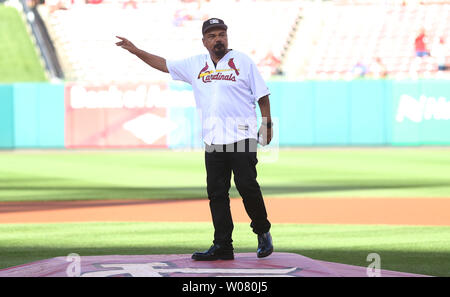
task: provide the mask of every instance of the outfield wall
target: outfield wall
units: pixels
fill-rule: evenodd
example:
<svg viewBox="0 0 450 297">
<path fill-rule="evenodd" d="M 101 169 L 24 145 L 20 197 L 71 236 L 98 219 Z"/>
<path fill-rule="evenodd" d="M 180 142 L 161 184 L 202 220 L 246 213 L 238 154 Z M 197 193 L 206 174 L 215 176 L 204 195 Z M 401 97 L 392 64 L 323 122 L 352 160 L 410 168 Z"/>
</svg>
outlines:
<svg viewBox="0 0 450 297">
<path fill-rule="evenodd" d="M 22 83 L 24 84 L 0 85 L 0 148 L 12 149 L 13 148 L 64 148 L 64 120 L 65 116 L 64 101 L 64 90 L 63 85 L 54 85 L 46 83 Z"/>
<path fill-rule="evenodd" d="M 200 123 L 196 112 L 194 99 L 189 85 L 176 82 L 162 82 L 151 84 L 121 85 L 117 84 L 94 86 L 75 84 L 24 83 L 0 86 L 0 148 L 8 149 L 19 148 L 111 148 L 115 147 L 172 148 L 202 148 Z M 448 81 L 436 80 L 401 81 L 378 80 L 346 81 L 269 82 L 272 116 L 278 118 L 277 141 L 281 146 L 323 146 L 450 145 L 450 87 Z"/>
</svg>

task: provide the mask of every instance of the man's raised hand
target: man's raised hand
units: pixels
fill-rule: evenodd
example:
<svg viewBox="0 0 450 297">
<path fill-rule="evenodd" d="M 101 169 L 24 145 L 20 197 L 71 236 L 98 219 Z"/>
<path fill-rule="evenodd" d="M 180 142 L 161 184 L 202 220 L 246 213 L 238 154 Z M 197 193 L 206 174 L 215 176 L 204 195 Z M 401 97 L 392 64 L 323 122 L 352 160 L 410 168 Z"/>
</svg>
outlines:
<svg viewBox="0 0 450 297">
<path fill-rule="evenodd" d="M 138 48 L 131 42 L 125 38 L 124 37 L 116 36 L 117 38 L 121 40 L 122 41 L 116 42 L 116 45 L 122 47 L 122 48 L 127 50 L 131 53 L 135 55 L 151 67 L 166 73 L 169 73 L 167 66 L 166 61 L 164 58 L 151 54 L 145 51 Z"/>
<path fill-rule="evenodd" d="M 131 53 L 135 54 L 137 52 L 138 48 L 131 42 L 125 38 L 124 37 L 116 36 L 117 38 L 121 40 L 122 41 L 116 42 L 116 45 L 122 47 L 122 48 L 127 50 Z"/>
</svg>

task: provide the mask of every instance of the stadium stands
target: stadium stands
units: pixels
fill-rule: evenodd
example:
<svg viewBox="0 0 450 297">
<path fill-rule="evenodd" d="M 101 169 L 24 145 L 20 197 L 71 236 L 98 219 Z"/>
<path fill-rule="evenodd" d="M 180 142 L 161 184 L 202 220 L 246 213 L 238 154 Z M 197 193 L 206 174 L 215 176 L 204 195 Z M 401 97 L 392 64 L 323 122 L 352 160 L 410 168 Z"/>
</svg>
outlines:
<svg viewBox="0 0 450 297">
<path fill-rule="evenodd" d="M 380 69 L 381 65 L 374 65 L 376 59 L 383 64 L 389 76 L 393 78 L 422 77 L 436 77 L 444 75 L 438 69 L 437 61 L 439 57 L 433 55 L 441 37 L 450 42 L 450 25 L 448 21 L 450 12 L 450 5 L 439 2 L 409 4 L 405 1 L 400 2 L 364 1 L 354 4 L 358 1 L 351 1 L 352 5 L 346 4 L 350 1 L 338 1 L 336 2 L 323 2 L 307 3 L 303 6 L 302 19 L 291 47 L 283 62 L 283 69 L 288 78 L 325 79 L 355 78 L 361 76 L 355 67 L 359 63 L 367 72 L 364 76 L 379 78 L 383 76 L 370 71 L 376 67 Z M 427 46 L 431 53 L 431 57 L 416 57 L 414 45 L 416 36 L 421 28 L 425 29 Z"/>
<path fill-rule="evenodd" d="M 410 0 L 388 1 L 357 0 L 315 1 L 296 0 L 274 1 L 193 1 L 105 0 L 100 4 L 80 4 L 76 1 L 64 9 L 56 9 L 42 5 L 39 10 L 44 17 L 59 54 L 68 80 L 85 81 L 100 83 L 108 82 L 147 81 L 167 80 L 167 75 L 154 71 L 131 55 L 125 55 L 122 50 L 114 46 L 115 35 L 123 35 L 142 48 L 169 59 L 174 59 L 205 52 L 201 39 L 200 29 L 203 20 L 213 16 L 223 18 L 229 26 L 229 48 L 235 48 L 247 53 L 257 62 L 264 76 L 268 78 L 274 73 L 279 63 L 284 79 L 294 80 L 303 79 L 351 79 L 363 77 L 378 78 L 445 77 L 450 72 L 438 71 L 438 61 L 444 59 L 437 53 L 448 51 L 450 47 L 437 50 L 441 38 L 450 45 L 450 3 L 443 1 L 414 1 Z M 426 34 L 425 41 L 431 56 L 417 57 L 414 46 L 416 36 L 423 27 Z"/>
<path fill-rule="evenodd" d="M 122 49 L 115 47 L 116 35 L 123 36 L 129 39 L 138 46 L 153 53 L 169 59 L 175 59 L 206 52 L 201 41 L 201 26 L 203 21 L 210 17 L 218 17 L 224 19 L 229 27 L 229 46 L 250 54 L 257 63 L 272 52 L 275 57 L 280 57 L 299 12 L 301 2 L 297 1 L 223 1 L 190 2 L 172 1 L 138 1 L 132 5 L 127 5 L 122 1 L 111 1 L 97 5 L 76 3 L 65 9 L 52 9 L 48 6 L 39 6 L 39 11 L 45 20 L 58 52 L 67 80 L 101 83 L 110 82 L 130 82 L 167 80 L 167 75 L 152 70 L 134 56 L 125 54 Z M 271 75 L 264 70 L 266 76 Z"/>
</svg>

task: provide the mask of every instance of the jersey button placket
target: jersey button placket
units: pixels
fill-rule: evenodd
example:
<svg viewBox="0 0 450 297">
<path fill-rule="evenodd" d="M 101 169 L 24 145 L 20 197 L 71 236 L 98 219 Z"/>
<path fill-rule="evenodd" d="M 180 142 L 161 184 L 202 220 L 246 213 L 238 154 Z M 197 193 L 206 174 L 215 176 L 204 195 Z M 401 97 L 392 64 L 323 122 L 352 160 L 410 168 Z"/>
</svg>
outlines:
<svg viewBox="0 0 450 297">
<path fill-rule="evenodd" d="M 219 83 L 221 83 L 217 80 L 213 80 L 212 83 L 213 100 L 212 109 L 213 117 L 215 118 L 216 124 L 215 122 L 216 129 L 222 129 L 224 123 L 220 122 L 223 120 L 220 116 L 220 112 L 219 107 L 220 109 L 219 102 L 220 102 L 219 95 L 220 97 L 219 90 Z M 217 137 L 222 138 L 218 135 L 214 136 Z M 222 133 L 220 132 L 216 132 L 220 134 Z"/>
</svg>

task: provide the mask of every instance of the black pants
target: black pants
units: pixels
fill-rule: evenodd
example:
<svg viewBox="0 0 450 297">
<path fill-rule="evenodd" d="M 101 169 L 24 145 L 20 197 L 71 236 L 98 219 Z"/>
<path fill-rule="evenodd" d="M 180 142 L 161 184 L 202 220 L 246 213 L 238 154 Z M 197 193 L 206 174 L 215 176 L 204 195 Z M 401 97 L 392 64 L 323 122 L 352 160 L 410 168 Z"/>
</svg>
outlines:
<svg viewBox="0 0 450 297">
<path fill-rule="evenodd" d="M 269 231 L 271 225 L 267 218 L 267 214 L 259 184 L 256 179 L 257 175 L 256 166 L 257 162 L 256 149 L 256 139 L 247 139 L 236 143 L 227 145 L 206 145 L 205 160 L 207 175 L 207 189 L 214 228 L 214 244 L 219 244 L 227 246 L 232 245 L 232 232 L 234 227 L 231 214 L 229 194 L 231 175 L 233 171 L 235 185 L 243 200 L 244 206 L 247 213 L 251 220 L 251 226 L 254 233 L 259 234 L 264 233 Z"/>
</svg>

